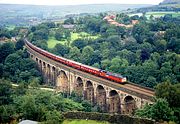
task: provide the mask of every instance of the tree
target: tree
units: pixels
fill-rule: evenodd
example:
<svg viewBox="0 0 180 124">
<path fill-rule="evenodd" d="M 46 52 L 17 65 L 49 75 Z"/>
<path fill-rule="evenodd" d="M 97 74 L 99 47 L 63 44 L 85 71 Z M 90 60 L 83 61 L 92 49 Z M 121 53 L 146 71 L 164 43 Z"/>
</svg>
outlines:
<svg viewBox="0 0 180 124">
<path fill-rule="evenodd" d="M 166 50 L 167 46 L 167 42 L 164 40 L 157 40 L 155 43 L 156 51 L 158 52 L 162 52 Z"/>
<path fill-rule="evenodd" d="M 133 36 L 136 40 L 138 43 L 142 43 L 145 39 L 146 38 L 148 37 L 146 36 L 148 33 L 149 27 L 145 24 L 140 24 L 142 23 L 135 25 L 133 28 L 132 32 Z"/>
<path fill-rule="evenodd" d="M 36 63 L 32 60 L 29 58 L 24 58 L 24 54 L 26 54 L 22 52 L 24 51 L 21 51 L 21 50 L 7 56 L 4 63 L 4 67 L 3 72 L 5 77 L 8 77 L 11 81 L 15 82 L 19 82 L 24 81 L 28 82 L 29 79 L 33 77 L 39 77 L 40 75 L 41 74 L 37 71 L 38 70 L 34 68 L 36 68 Z"/>
<path fill-rule="evenodd" d="M 88 43 L 84 40 L 82 39 L 78 39 L 74 41 L 73 41 L 71 45 L 74 47 L 77 47 L 79 49 L 83 49 L 87 44 Z"/>
<path fill-rule="evenodd" d="M 74 19 L 71 17 L 70 17 L 64 21 L 64 24 L 74 24 Z"/>
<path fill-rule="evenodd" d="M 45 114 L 45 118 L 46 118 L 45 124 L 57 124 L 63 122 L 64 118 L 60 112 L 56 110 L 52 110 L 54 111 L 49 111 Z"/>
<path fill-rule="evenodd" d="M 143 49 L 142 48 L 140 57 L 142 62 L 144 62 L 144 61 L 149 59 L 150 55 L 149 51 L 146 50 L 148 49 Z"/>
<path fill-rule="evenodd" d="M 92 58 L 90 64 L 91 65 L 93 65 L 95 63 L 100 63 L 100 62 L 102 58 L 101 52 L 98 50 L 97 50 L 93 52 Z"/>
<path fill-rule="evenodd" d="M 167 48 L 171 50 L 177 52 L 175 53 L 180 53 L 180 39 L 178 39 L 174 37 L 172 37 L 168 43 L 167 46 Z"/>
<path fill-rule="evenodd" d="M 24 118 L 25 116 L 25 119 L 37 120 L 37 111 L 36 113 L 37 109 L 37 106 L 35 102 L 35 100 L 33 96 L 29 95 L 30 96 L 24 96 L 23 99 L 23 103 L 21 104 L 23 115 Z"/>
<path fill-rule="evenodd" d="M 115 58 L 113 58 L 111 62 L 111 66 L 109 67 L 110 71 L 112 71 L 118 73 L 126 73 L 124 72 L 129 63 L 128 62 L 126 59 L 122 59 L 117 57 Z"/>
<path fill-rule="evenodd" d="M 39 28 L 39 29 L 34 32 L 33 35 L 32 39 L 33 41 L 42 40 L 48 40 L 48 33 L 49 35 L 48 28 L 45 26 L 41 27 L 36 27 Z"/>
<path fill-rule="evenodd" d="M 105 70 L 108 70 L 111 64 L 111 61 L 108 59 L 104 59 L 106 60 L 102 60 L 101 63 L 101 68 Z"/>
<path fill-rule="evenodd" d="M 163 98 L 167 100 L 171 108 L 172 107 L 180 107 L 180 102 L 179 104 L 180 98 L 180 85 L 179 83 L 174 85 L 170 84 L 172 83 L 167 82 L 163 82 L 163 83 L 157 85 L 155 89 L 156 89 L 155 91 L 155 95 L 159 98 Z"/>
<path fill-rule="evenodd" d="M 5 43 L 1 46 L 0 47 L 0 63 L 4 61 L 7 56 L 15 51 L 15 48 L 13 43 L 11 42 L 7 42 L 9 43 Z"/>
<path fill-rule="evenodd" d="M 12 102 L 12 100 L 11 96 L 13 92 L 12 87 L 9 81 L 4 80 L 0 79 L 0 105 L 8 104 Z"/>
<path fill-rule="evenodd" d="M 91 46 L 87 46 L 83 48 L 82 53 L 82 57 L 81 55 L 82 59 L 81 59 L 84 64 L 89 64 L 87 65 L 91 64 L 91 62 L 94 50 Z"/>
<path fill-rule="evenodd" d="M 47 41 L 45 40 L 38 40 L 31 42 L 36 46 L 41 48 L 45 50 L 49 50 L 48 49 Z"/>
<path fill-rule="evenodd" d="M 2 78 L 3 74 L 3 64 L 0 63 L 0 78 Z"/>
<path fill-rule="evenodd" d="M 76 61 L 80 61 L 81 55 L 80 50 L 76 47 L 72 47 L 69 52 L 68 57 L 68 58 L 73 60 Z"/>
<path fill-rule="evenodd" d="M 174 120 L 174 114 L 172 110 L 169 106 L 168 102 L 164 99 L 160 99 L 162 98 L 158 99 L 157 99 L 155 103 L 152 105 L 148 105 L 146 104 L 144 108 L 136 111 L 136 113 L 135 113 L 137 116 L 146 118 L 155 119 L 157 121 L 163 120 L 165 121 Z"/>
<path fill-rule="evenodd" d="M 18 50 L 23 49 L 24 44 L 24 40 L 23 39 L 19 39 L 16 44 L 15 46 L 17 51 Z"/>
<path fill-rule="evenodd" d="M 58 45 L 57 43 L 53 49 L 53 52 L 56 54 L 63 56 L 64 56 L 64 55 L 69 53 L 69 47 L 66 46 L 59 43 Z"/>
<path fill-rule="evenodd" d="M 56 40 L 60 40 L 58 41 L 62 40 L 63 36 L 63 33 L 61 32 L 56 32 L 55 35 Z"/>
<path fill-rule="evenodd" d="M 0 108 L 0 122 L 3 123 L 11 123 L 12 120 L 16 117 L 15 108 L 13 105 L 1 105 Z"/>
<path fill-rule="evenodd" d="M 119 36 L 117 35 L 111 35 L 113 36 L 109 36 L 107 39 L 108 44 L 109 42 L 109 47 L 112 48 L 112 47 L 116 49 L 116 50 L 120 48 L 121 48 L 121 40 Z"/>
</svg>

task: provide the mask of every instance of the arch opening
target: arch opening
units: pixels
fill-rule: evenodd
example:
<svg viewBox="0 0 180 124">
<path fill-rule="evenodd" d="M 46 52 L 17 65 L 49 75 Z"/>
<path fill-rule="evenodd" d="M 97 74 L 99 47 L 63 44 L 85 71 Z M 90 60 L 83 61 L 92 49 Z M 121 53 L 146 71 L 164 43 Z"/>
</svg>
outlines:
<svg viewBox="0 0 180 124">
<path fill-rule="evenodd" d="M 133 112 L 134 112 L 136 108 L 136 104 L 135 99 L 131 96 L 127 96 L 124 98 L 125 108 L 125 113 L 128 114 L 133 114 Z"/>
<path fill-rule="evenodd" d="M 121 111 L 120 104 L 121 106 L 120 101 L 120 97 L 117 91 L 115 90 L 111 90 L 109 93 L 109 112 L 112 113 L 120 113 Z"/>
<path fill-rule="evenodd" d="M 97 104 L 99 107 L 101 111 L 106 111 L 106 92 L 103 86 L 99 85 L 98 85 L 97 89 L 96 92 L 97 90 L 96 100 Z"/>
<path fill-rule="evenodd" d="M 75 94 L 76 92 L 79 96 L 83 96 L 83 82 L 81 78 L 79 76 L 76 80 L 75 85 Z"/>
<path fill-rule="evenodd" d="M 86 84 L 86 89 L 84 94 L 85 98 L 86 99 L 91 102 L 92 105 L 94 102 L 94 90 L 93 85 L 91 81 L 87 81 Z"/>
<path fill-rule="evenodd" d="M 68 78 L 65 72 L 66 71 L 63 71 L 61 70 L 58 75 L 56 84 L 57 90 L 62 91 L 60 92 L 68 93 L 69 91 L 68 82 Z"/>
<path fill-rule="evenodd" d="M 36 58 L 36 62 L 38 62 L 38 58 Z"/>
</svg>

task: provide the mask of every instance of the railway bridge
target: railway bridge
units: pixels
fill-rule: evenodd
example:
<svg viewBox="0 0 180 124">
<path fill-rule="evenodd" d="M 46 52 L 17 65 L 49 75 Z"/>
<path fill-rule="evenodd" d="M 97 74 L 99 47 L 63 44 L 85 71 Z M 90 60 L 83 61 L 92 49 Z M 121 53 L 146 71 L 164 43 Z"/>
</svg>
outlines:
<svg viewBox="0 0 180 124">
<path fill-rule="evenodd" d="M 56 87 L 57 90 L 61 92 L 65 92 L 70 94 L 73 92 L 77 93 L 85 99 L 89 101 L 93 104 L 98 105 L 102 111 L 112 113 L 131 114 L 136 108 L 140 108 L 143 107 L 147 102 L 147 104 L 151 104 L 152 103 L 152 99 L 154 95 L 154 91 L 151 89 L 147 88 L 128 82 L 124 84 L 121 84 L 101 78 L 96 76 L 68 66 L 49 58 L 34 50 L 26 43 L 25 44 L 25 45 L 30 56 L 37 64 L 39 69 L 43 76 L 45 82 L 49 85 Z"/>
</svg>

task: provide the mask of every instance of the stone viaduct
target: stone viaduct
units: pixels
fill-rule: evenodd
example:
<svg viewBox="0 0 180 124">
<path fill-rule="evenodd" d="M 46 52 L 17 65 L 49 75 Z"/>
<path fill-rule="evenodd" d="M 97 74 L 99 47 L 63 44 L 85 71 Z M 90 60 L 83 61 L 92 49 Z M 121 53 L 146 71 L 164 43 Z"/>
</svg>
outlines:
<svg viewBox="0 0 180 124">
<path fill-rule="evenodd" d="M 51 59 L 39 53 L 31 48 L 26 44 L 25 44 L 28 52 L 31 58 L 36 62 L 41 73 L 43 74 L 44 80 L 48 85 L 54 86 L 57 90 L 61 92 L 65 92 L 70 94 L 73 92 L 77 93 L 85 99 L 89 101 L 93 104 L 98 105 L 101 109 L 102 111 L 112 113 L 131 114 L 136 108 L 140 108 L 146 104 L 146 103 L 151 104 L 152 102 L 152 98 L 154 94 L 153 90 L 129 83 L 125 84 L 119 84 L 96 76 L 68 66 Z"/>
</svg>

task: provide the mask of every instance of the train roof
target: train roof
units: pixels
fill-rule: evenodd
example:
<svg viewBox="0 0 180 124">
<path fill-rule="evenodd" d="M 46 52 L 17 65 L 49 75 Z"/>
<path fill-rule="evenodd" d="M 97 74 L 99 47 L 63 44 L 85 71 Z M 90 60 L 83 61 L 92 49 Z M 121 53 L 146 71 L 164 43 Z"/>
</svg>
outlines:
<svg viewBox="0 0 180 124">
<path fill-rule="evenodd" d="M 93 70 L 99 71 L 100 69 L 90 66 L 82 64 L 81 66 L 88 67 L 86 68 L 95 69 Z"/>
<path fill-rule="evenodd" d="M 77 62 L 73 60 L 67 59 L 69 62 L 72 62 L 79 65 L 82 65 L 82 63 Z"/>
<path fill-rule="evenodd" d="M 121 78 L 126 78 L 121 75 L 116 73 L 109 72 L 105 73 L 112 76 L 115 76 Z"/>
</svg>

